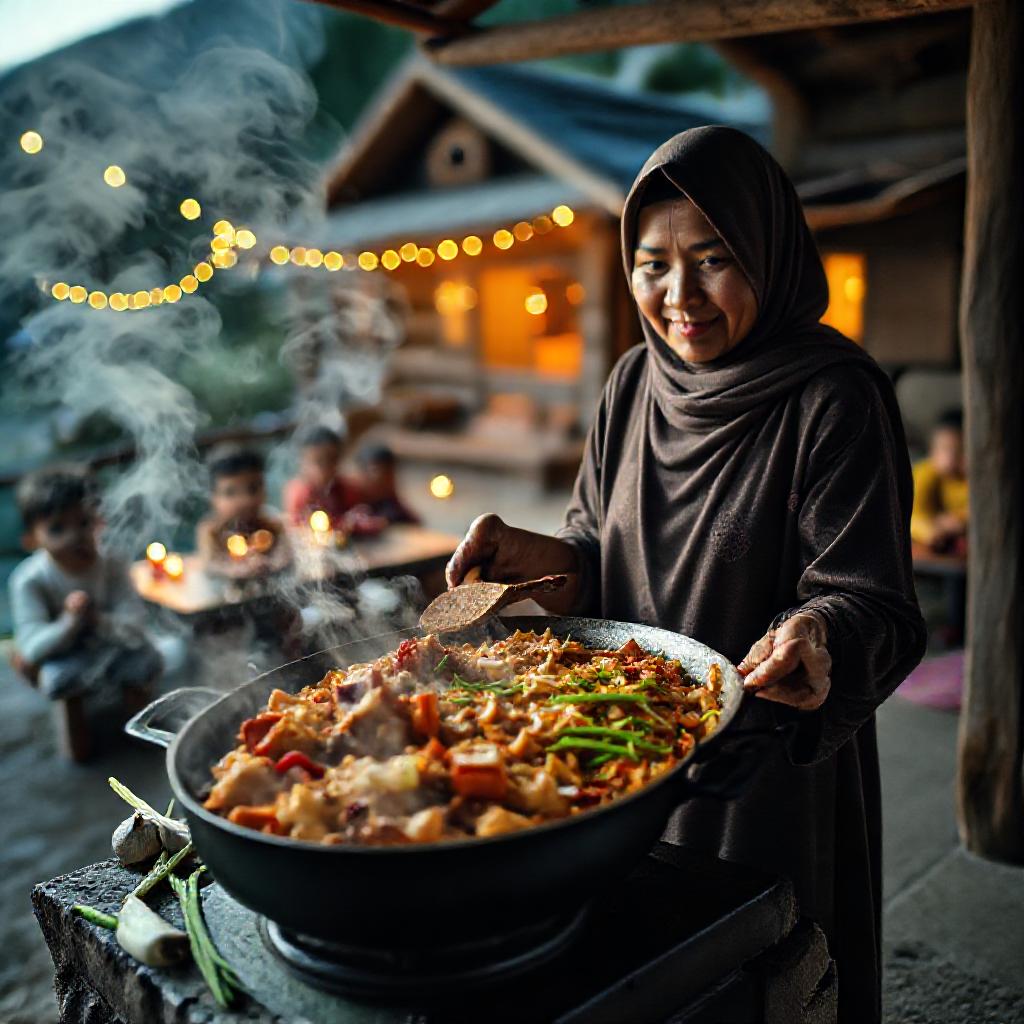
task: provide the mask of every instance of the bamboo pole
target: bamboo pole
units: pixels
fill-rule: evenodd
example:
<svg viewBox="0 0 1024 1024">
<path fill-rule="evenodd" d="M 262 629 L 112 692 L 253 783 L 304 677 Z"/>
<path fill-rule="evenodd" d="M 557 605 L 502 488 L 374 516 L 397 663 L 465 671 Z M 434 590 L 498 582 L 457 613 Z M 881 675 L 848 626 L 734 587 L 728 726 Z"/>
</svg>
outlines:
<svg viewBox="0 0 1024 1024">
<path fill-rule="evenodd" d="M 489 27 L 458 38 L 428 40 L 423 46 L 436 62 L 449 65 L 476 65 L 529 60 L 669 41 L 710 41 L 788 31 L 818 29 L 872 20 L 882 20 L 970 7 L 973 0 L 654 0 L 644 3 L 629 3 L 584 11 L 551 18 Z"/>
<path fill-rule="evenodd" d="M 401 0 L 311 0 L 326 6 L 369 17 L 380 22 L 430 36 L 456 37 L 468 30 L 465 22 L 442 16 L 427 9 Z"/>
<path fill-rule="evenodd" d="M 1024 863 L 1024 510 L 1024 287 L 1024 121 L 1024 71 L 1019 60 L 1024 43 L 1024 9 L 1019 0 L 986 0 L 974 10 L 967 106 L 968 183 L 960 319 L 971 501 L 968 610 L 969 644 L 966 658 L 964 704 L 960 719 L 957 794 L 958 823 L 962 840 L 973 853 Z"/>
</svg>

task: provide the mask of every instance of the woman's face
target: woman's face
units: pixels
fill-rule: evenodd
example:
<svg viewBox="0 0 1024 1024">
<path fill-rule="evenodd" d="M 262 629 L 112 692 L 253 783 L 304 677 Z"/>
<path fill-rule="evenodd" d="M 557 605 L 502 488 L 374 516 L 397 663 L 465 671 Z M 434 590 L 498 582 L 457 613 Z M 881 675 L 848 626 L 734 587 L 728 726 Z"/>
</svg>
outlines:
<svg viewBox="0 0 1024 1024">
<path fill-rule="evenodd" d="M 633 295 L 641 312 L 656 332 L 685 362 L 698 363 L 712 361 L 735 347 L 753 328 L 757 315 L 757 300 L 750 284 L 730 252 L 701 212 L 684 196 L 646 206 L 640 212 L 632 282 Z"/>
</svg>

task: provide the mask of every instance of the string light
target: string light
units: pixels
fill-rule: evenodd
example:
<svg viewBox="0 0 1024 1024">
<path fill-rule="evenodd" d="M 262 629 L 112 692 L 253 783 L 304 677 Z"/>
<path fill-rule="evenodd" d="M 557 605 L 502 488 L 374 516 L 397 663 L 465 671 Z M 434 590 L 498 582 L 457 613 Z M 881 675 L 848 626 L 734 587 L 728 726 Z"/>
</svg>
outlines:
<svg viewBox="0 0 1024 1024">
<path fill-rule="evenodd" d="M 563 205 L 558 205 L 552 212 L 551 216 L 554 223 L 560 227 L 566 227 L 572 224 L 574 219 L 574 212 L 570 207 Z"/>
<path fill-rule="evenodd" d="M 201 207 L 197 200 L 193 198 L 186 198 L 181 203 L 179 209 L 182 216 L 188 220 L 196 220 L 201 214 Z"/>
<path fill-rule="evenodd" d="M 160 305 L 163 301 L 163 288 L 157 286 L 150 289 L 149 294 L 150 300 L 152 305 Z"/>
<path fill-rule="evenodd" d="M 289 249 L 282 245 L 278 245 L 271 248 L 269 256 L 272 262 L 278 265 L 284 265 L 289 261 L 290 255 Z"/>
<path fill-rule="evenodd" d="M 532 315 L 541 315 L 547 310 L 548 302 L 547 297 L 543 291 L 536 289 L 527 296 L 524 303 L 526 311 Z"/>
<path fill-rule="evenodd" d="M 335 251 L 330 251 L 324 255 L 324 265 L 328 271 L 336 271 L 341 270 L 344 262 L 341 254 Z"/>
<path fill-rule="evenodd" d="M 90 306 L 95 309 L 102 309 L 107 307 L 108 301 L 106 294 L 100 291 L 92 291 L 87 298 Z"/>
<path fill-rule="evenodd" d="M 230 221 L 224 219 L 220 219 L 214 225 L 212 231 L 215 236 L 224 236 L 230 238 L 234 236 L 234 228 Z"/>
<path fill-rule="evenodd" d="M 302 246 L 296 246 L 291 249 L 290 254 L 290 259 L 293 264 L 297 266 L 302 266 L 305 262 L 306 248 Z"/>
<path fill-rule="evenodd" d="M 205 262 L 200 262 L 193 268 L 193 274 L 199 282 L 204 283 L 210 280 L 213 275 L 213 269 L 209 263 Z"/>
<path fill-rule="evenodd" d="M 306 266 L 313 268 L 319 267 L 323 262 L 323 254 L 321 250 L 314 248 L 306 250 L 305 262 Z"/>
<path fill-rule="evenodd" d="M 198 289 L 199 283 L 196 277 L 192 275 L 186 275 L 180 279 L 179 285 L 183 293 L 189 294 L 193 293 Z"/>
<path fill-rule="evenodd" d="M 550 217 L 546 215 L 541 215 L 533 219 L 532 226 L 536 235 L 544 235 L 551 231 L 554 225 Z"/>
<path fill-rule="evenodd" d="M 164 296 L 164 300 L 170 303 L 175 303 L 181 299 L 182 295 L 182 290 L 178 285 L 170 284 L 164 288 L 163 292 Z"/>
<path fill-rule="evenodd" d="M 533 237 L 534 231 L 532 225 L 524 221 L 520 221 L 514 226 L 513 231 L 515 238 L 522 242 L 528 241 Z"/>
<path fill-rule="evenodd" d="M 514 243 L 514 237 L 511 232 L 505 229 L 500 229 L 494 233 L 493 238 L 494 245 L 501 250 L 506 250 L 512 247 Z"/>
<path fill-rule="evenodd" d="M 115 292 L 110 295 L 109 300 L 109 305 L 111 309 L 118 312 L 125 311 L 128 307 L 127 298 L 123 293 Z"/>
<path fill-rule="evenodd" d="M 38 132 L 30 130 L 23 133 L 19 139 L 19 143 L 23 151 L 28 154 L 34 155 L 40 152 L 44 144 L 42 137 Z"/>
<path fill-rule="evenodd" d="M 449 261 L 457 257 L 459 250 L 457 243 L 451 239 L 445 239 L 437 246 L 437 254 L 442 260 Z"/>
<path fill-rule="evenodd" d="M 56 282 L 51 289 L 51 294 L 53 298 L 59 301 L 63 301 L 69 297 L 70 289 L 67 283 L 61 282 Z"/>
<path fill-rule="evenodd" d="M 432 478 L 429 485 L 430 492 L 434 497 L 442 500 L 450 498 L 453 494 L 455 489 L 453 481 L 447 475 L 441 474 Z"/>
<path fill-rule="evenodd" d="M 373 271 L 378 265 L 378 257 L 373 252 L 365 251 L 358 256 L 358 265 L 365 271 Z"/>
<path fill-rule="evenodd" d="M 431 266 L 435 260 L 434 252 L 429 248 L 424 247 L 419 249 L 416 259 L 417 262 L 420 266 L 425 268 Z"/>
<path fill-rule="evenodd" d="M 138 290 L 133 295 L 133 308 L 139 309 L 146 308 L 150 305 L 150 293 L 145 290 Z"/>
<path fill-rule="evenodd" d="M 87 291 L 83 286 L 75 285 L 70 288 L 69 293 L 69 297 L 72 303 L 79 304 L 85 301 L 87 297 Z"/>
<path fill-rule="evenodd" d="M 126 176 L 124 171 L 119 165 L 110 165 L 103 171 L 103 179 L 106 184 L 114 189 L 123 186 L 126 181 Z"/>
<path fill-rule="evenodd" d="M 476 256 L 480 254 L 483 248 L 483 242 L 477 235 L 470 235 L 463 239 L 462 246 L 463 250 L 467 255 Z"/>
<path fill-rule="evenodd" d="M 577 281 L 569 284 L 566 288 L 566 299 L 572 305 L 580 305 L 584 301 L 586 293 L 583 285 Z"/>
<path fill-rule="evenodd" d="M 243 228 L 238 230 L 235 235 L 235 241 L 238 246 L 243 249 L 249 249 L 254 247 L 257 240 L 255 235 L 251 230 Z"/>
<path fill-rule="evenodd" d="M 401 259 L 406 262 L 415 262 L 417 257 L 419 248 L 416 243 L 411 242 L 407 242 L 400 247 L 399 252 Z"/>
<path fill-rule="evenodd" d="M 389 249 L 384 252 L 381 257 L 381 263 L 385 269 L 390 271 L 395 269 L 401 264 L 401 259 L 398 253 L 394 250 Z"/>
</svg>

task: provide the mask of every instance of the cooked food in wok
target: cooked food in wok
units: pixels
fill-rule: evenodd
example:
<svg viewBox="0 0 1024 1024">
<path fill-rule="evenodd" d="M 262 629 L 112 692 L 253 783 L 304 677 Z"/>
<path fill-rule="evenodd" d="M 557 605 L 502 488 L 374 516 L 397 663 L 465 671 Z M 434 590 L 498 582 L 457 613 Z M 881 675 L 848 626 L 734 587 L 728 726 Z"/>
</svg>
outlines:
<svg viewBox="0 0 1024 1024">
<path fill-rule="evenodd" d="M 396 650 L 369 663 L 336 670 L 296 694 L 273 690 L 264 711 L 240 724 L 239 744 L 211 770 L 215 780 L 204 806 L 239 825 L 290 838 L 330 844 L 420 843 L 498 835 L 574 815 L 625 797 L 667 772 L 716 729 L 721 707 L 721 669 L 712 663 L 707 680 L 690 678 L 678 662 L 644 650 L 632 639 L 618 650 L 594 650 L 548 632 L 521 632 L 481 646 L 445 646 L 434 635 L 404 641 Z"/>
</svg>

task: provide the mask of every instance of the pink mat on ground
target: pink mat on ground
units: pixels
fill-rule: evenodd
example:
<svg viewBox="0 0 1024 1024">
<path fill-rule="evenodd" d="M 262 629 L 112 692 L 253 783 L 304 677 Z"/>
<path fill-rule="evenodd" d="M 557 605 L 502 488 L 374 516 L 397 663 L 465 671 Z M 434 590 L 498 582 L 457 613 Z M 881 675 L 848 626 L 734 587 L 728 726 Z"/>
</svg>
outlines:
<svg viewBox="0 0 1024 1024">
<path fill-rule="evenodd" d="M 924 660 L 900 686 L 896 692 L 900 697 L 917 704 L 939 709 L 956 711 L 960 709 L 963 674 L 964 651 L 959 650 Z"/>
</svg>

